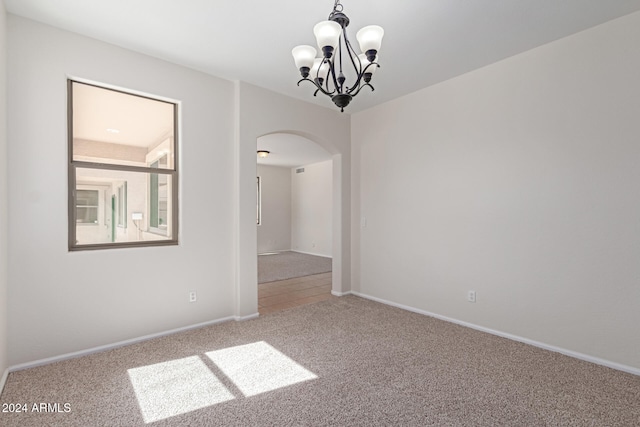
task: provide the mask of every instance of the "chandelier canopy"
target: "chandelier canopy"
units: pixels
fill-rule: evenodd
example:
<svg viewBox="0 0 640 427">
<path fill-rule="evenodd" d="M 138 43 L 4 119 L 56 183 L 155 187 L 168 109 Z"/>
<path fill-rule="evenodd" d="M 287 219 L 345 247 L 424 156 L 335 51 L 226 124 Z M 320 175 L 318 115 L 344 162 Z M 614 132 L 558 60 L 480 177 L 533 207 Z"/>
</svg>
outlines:
<svg viewBox="0 0 640 427">
<path fill-rule="evenodd" d="M 322 56 L 317 58 L 315 48 L 307 45 L 296 46 L 292 51 L 296 66 L 300 71 L 302 78 L 298 82 L 298 86 L 303 81 L 308 81 L 315 85 L 314 97 L 320 92 L 330 97 L 335 104 L 342 111 L 365 85 L 374 90 L 370 82 L 375 71 L 379 66 L 377 62 L 377 54 L 380 48 L 384 31 L 380 26 L 374 25 L 367 26 L 358 31 L 356 35 L 362 53 L 358 54 L 352 46 L 347 35 L 346 28 L 349 24 L 349 19 L 343 12 L 343 7 L 340 0 L 336 0 L 332 11 L 327 20 L 319 23 L 314 27 L 314 34 Z M 346 85 L 347 79 L 344 72 L 348 73 L 355 80 L 350 86 Z M 345 68 L 343 71 L 343 56 L 344 55 Z M 354 72 L 347 71 L 347 67 Z"/>
</svg>

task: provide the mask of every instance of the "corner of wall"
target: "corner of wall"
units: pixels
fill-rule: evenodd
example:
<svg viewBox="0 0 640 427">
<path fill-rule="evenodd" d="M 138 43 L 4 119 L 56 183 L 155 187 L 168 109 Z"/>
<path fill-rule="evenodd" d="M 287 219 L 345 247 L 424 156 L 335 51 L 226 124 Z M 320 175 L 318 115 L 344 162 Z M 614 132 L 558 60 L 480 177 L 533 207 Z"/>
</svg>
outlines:
<svg viewBox="0 0 640 427">
<path fill-rule="evenodd" d="M 8 242 L 7 233 L 8 229 L 7 208 L 8 203 L 7 180 L 7 165 L 6 100 L 6 72 L 7 66 L 6 43 L 7 37 L 6 14 L 4 2 L 0 2 L 0 314 L 0 372 L 3 372 L 0 382 L 0 393 L 2 392 L 8 373 L 8 362 L 7 325 L 8 321 L 7 317 L 8 307 L 7 297 L 8 291 L 8 277 L 7 273 L 8 259 Z"/>
<path fill-rule="evenodd" d="M 363 224 L 361 217 L 360 192 L 361 188 L 360 177 L 360 141 L 354 133 L 353 121 L 358 119 L 359 115 L 352 115 L 350 123 L 351 148 L 350 187 L 350 197 L 351 209 L 350 213 L 351 227 L 350 233 L 351 237 L 350 256 L 351 262 L 350 277 L 351 291 L 360 291 L 360 248 L 361 228 Z"/>
</svg>

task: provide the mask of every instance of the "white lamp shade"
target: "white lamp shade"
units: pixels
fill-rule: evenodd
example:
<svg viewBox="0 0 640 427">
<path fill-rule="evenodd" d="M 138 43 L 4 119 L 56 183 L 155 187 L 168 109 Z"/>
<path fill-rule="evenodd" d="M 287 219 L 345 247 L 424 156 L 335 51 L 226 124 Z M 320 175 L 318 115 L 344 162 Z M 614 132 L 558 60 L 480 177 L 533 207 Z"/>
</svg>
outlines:
<svg viewBox="0 0 640 427">
<path fill-rule="evenodd" d="M 363 53 L 359 55 L 358 56 L 362 69 L 363 72 L 367 66 L 371 63 L 366 57 L 367 56 Z M 378 66 L 374 64 L 374 65 L 370 66 L 366 71 L 368 73 L 374 74 Z M 374 61 L 375 62 L 377 62 L 377 55 Z"/>
<path fill-rule="evenodd" d="M 316 50 L 314 47 L 306 45 L 301 45 L 293 48 L 292 53 L 297 69 L 304 67 L 312 68 L 314 64 L 314 60 L 316 56 Z"/>
<path fill-rule="evenodd" d="M 322 21 L 314 26 L 314 34 L 316 38 L 318 47 L 322 50 L 325 46 L 331 46 L 335 50 L 338 44 L 340 35 L 341 35 L 342 27 L 337 22 L 333 21 Z"/>
<path fill-rule="evenodd" d="M 356 37 L 359 43 L 361 51 L 365 53 L 370 50 L 379 51 L 384 33 L 384 31 L 382 27 L 375 25 L 371 25 L 363 28 L 357 32 Z"/>
</svg>

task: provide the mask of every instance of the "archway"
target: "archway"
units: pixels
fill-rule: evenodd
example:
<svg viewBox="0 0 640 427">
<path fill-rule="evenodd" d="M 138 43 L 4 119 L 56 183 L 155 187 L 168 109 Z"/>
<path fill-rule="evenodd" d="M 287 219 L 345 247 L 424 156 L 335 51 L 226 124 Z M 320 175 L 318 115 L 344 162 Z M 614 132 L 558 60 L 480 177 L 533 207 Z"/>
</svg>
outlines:
<svg viewBox="0 0 640 427">
<path fill-rule="evenodd" d="M 258 279 L 258 305 L 261 314 L 311 302 L 330 298 L 332 281 L 333 239 L 332 219 L 333 215 L 333 160 L 331 154 L 313 141 L 292 133 L 273 133 L 257 138 L 257 152 L 270 153 L 264 157 L 257 156 L 257 197 L 256 204 Z"/>
<path fill-rule="evenodd" d="M 255 211 L 256 195 L 256 142 L 259 137 L 277 133 L 297 135 L 313 141 L 330 153 L 333 164 L 332 219 L 332 254 L 333 258 L 332 291 L 334 295 L 341 296 L 350 292 L 350 140 L 350 120 L 348 116 L 337 114 L 331 110 L 281 95 L 244 83 L 239 83 L 237 99 L 239 107 L 237 115 L 238 124 L 237 143 L 237 215 L 238 221 L 237 236 L 236 319 L 245 319 L 257 316 L 257 237 Z"/>
</svg>

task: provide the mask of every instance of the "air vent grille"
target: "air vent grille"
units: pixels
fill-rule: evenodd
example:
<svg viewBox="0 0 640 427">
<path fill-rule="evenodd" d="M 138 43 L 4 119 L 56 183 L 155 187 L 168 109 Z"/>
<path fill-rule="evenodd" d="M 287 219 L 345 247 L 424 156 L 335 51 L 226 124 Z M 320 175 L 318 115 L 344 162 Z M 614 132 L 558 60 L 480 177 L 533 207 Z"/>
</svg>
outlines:
<svg viewBox="0 0 640 427">
<path fill-rule="evenodd" d="M 296 173 L 304 173 L 305 169 L 303 168 L 297 168 L 296 171 Z"/>
</svg>

